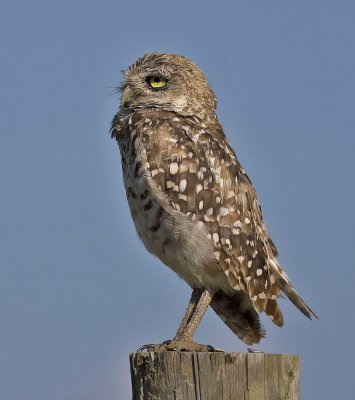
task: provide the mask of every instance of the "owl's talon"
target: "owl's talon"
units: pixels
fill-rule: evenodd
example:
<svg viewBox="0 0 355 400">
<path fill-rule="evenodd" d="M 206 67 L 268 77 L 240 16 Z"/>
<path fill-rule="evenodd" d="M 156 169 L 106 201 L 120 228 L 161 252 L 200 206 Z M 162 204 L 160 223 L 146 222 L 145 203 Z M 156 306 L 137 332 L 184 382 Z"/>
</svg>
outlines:
<svg viewBox="0 0 355 400">
<path fill-rule="evenodd" d="M 247 351 L 248 349 L 248 353 L 253 353 L 251 354 L 259 353 L 263 353 L 265 352 L 256 349 L 248 348 Z"/>
<path fill-rule="evenodd" d="M 167 340 L 159 344 L 149 344 L 141 346 L 136 352 L 141 352 L 145 351 L 150 352 L 175 351 L 192 352 L 219 352 L 224 350 L 216 349 L 210 345 L 206 345 L 197 343 L 192 341 L 188 341 L 180 340 L 182 341 L 172 340 Z"/>
<path fill-rule="evenodd" d="M 148 349 L 157 345 L 153 344 L 145 344 L 147 345 L 143 345 L 138 348 L 136 352 L 138 353 L 140 352 L 149 351 Z"/>
</svg>

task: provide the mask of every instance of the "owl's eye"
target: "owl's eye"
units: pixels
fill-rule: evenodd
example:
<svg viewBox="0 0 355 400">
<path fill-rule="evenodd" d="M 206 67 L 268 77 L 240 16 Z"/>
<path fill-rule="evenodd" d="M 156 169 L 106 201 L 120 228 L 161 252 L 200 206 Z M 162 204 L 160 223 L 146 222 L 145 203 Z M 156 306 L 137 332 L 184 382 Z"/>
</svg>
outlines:
<svg viewBox="0 0 355 400">
<path fill-rule="evenodd" d="M 147 78 L 147 82 L 151 88 L 152 88 L 155 90 L 159 90 L 163 88 L 166 84 L 167 83 L 167 79 L 164 78 L 159 76 L 150 76 L 148 77 Z"/>
</svg>

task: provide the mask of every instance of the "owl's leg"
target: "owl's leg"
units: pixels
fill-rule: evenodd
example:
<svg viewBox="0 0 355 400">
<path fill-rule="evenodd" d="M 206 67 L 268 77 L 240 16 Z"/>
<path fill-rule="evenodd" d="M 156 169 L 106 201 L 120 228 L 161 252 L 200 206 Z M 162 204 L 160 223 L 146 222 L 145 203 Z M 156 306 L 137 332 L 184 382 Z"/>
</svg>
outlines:
<svg viewBox="0 0 355 400">
<path fill-rule="evenodd" d="M 213 297 L 214 292 L 204 289 L 193 289 L 190 301 L 182 321 L 175 336 L 172 340 L 168 340 L 158 345 L 145 345 L 140 347 L 139 351 L 143 351 L 145 350 L 154 352 L 167 351 L 174 351 L 175 350 L 196 352 L 216 351 L 212 346 L 200 344 L 193 341 L 193 337 Z"/>
<path fill-rule="evenodd" d="M 213 296 L 213 292 L 209 290 L 194 289 L 187 309 L 185 315 L 175 336 L 173 340 L 178 342 L 179 341 L 193 341 L 193 337 L 208 307 L 212 300 Z"/>
<path fill-rule="evenodd" d="M 213 297 L 213 292 L 208 290 L 194 289 L 192 293 L 190 301 L 183 319 L 177 332 L 173 339 L 162 344 L 161 350 L 178 350 L 196 352 L 216 351 L 212 346 L 200 344 L 193 341 L 193 337 Z"/>
<path fill-rule="evenodd" d="M 198 288 L 194 288 L 192 292 L 191 297 L 189 303 L 179 327 L 175 336 L 176 337 L 180 337 L 190 320 L 202 295 L 203 293 L 203 289 Z"/>
</svg>

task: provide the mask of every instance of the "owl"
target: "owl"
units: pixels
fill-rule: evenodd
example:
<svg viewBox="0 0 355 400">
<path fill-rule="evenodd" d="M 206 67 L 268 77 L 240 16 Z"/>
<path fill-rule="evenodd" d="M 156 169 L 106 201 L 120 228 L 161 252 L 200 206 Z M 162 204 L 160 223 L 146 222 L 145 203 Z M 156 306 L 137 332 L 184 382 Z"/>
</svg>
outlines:
<svg viewBox="0 0 355 400">
<path fill-rule="evenodd" d="M 184 56 L 154 52 L 141 57 L 124 72 L 124 81 L 121 87 L 121 107 L 112 122 L 111 133 L 118 143 L 121 155 L 124 185 L 131 215 L 140 238 L 148 251 L 155 255 L 192 287 L 192 294 L 185 314 L 174 338 L 154 347 L 154 350 L 172 350 L 203 351 L 209 348 L 194 342 L 193 337 L 206 309 L 210 306 L 235 335 L 248 345 L 257 343 L 266 335 L 259 319 L 259 313 L 263 312 L 278 326 L 283 326 L 283 316 L 277 302 L 280 295 L 284 294 L 308 319 L 316 315 L 297 293 L 277 260 L 277 250 L 266 229 L 255 190 L 224 133 L 223 128 L 216 115 L 216 98 L 201 69 Z"/>
</svg>

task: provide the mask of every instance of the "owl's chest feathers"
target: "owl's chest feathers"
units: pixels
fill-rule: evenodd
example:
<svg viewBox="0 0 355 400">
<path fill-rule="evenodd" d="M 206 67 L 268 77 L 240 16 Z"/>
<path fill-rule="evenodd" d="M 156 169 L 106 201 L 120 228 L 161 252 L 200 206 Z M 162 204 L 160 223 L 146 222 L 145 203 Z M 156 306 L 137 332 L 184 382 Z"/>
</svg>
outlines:
<svg viewBox="0 0 355 400">
<path fill-rule="evenodd" d="M 142 129 L 136 129 L 132 126 L 128 128 L 126 134 L 119 143 L 122 157 L 123 177 L 129 206 L 136 229 L 147 250 L 155 255 L 160 259 L 193 287 L 219 287 L 225 283 L 224 276 L 217 267 L 213 245 L 207 238 L 206 233 L 192 220 L 172 207 L 168 197 L 152 179 L 151 165 L 149 164 L 148 157 L 150 143 L 149 138 Z"/>
</svg>

